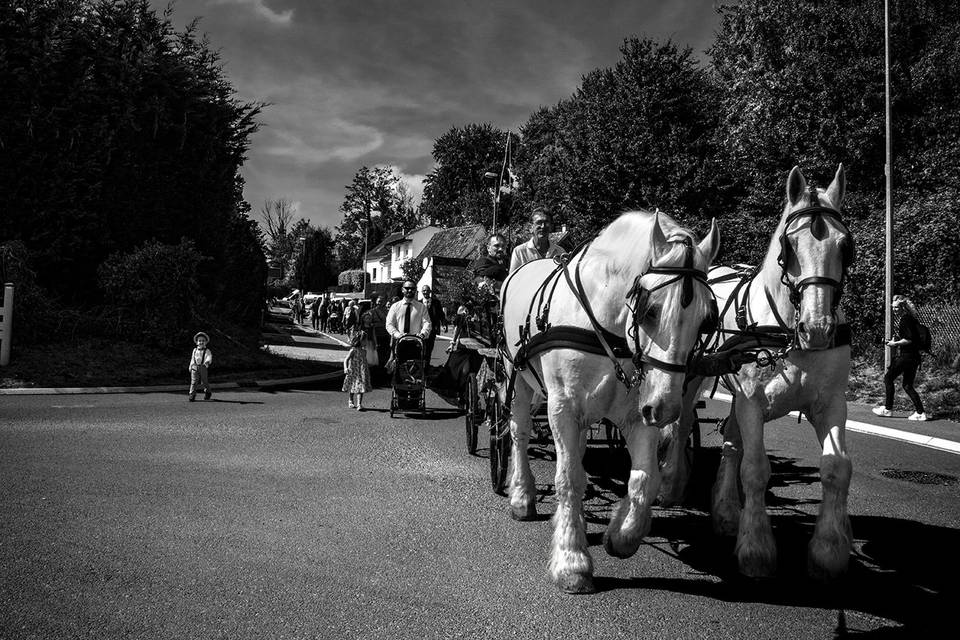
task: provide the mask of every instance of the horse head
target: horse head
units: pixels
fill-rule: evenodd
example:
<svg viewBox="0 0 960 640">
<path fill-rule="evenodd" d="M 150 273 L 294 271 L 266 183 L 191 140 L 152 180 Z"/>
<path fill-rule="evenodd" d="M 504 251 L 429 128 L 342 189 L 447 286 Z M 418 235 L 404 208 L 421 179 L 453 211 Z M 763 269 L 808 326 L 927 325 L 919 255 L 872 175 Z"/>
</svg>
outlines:
<svg viewBox="0 0 960 640">
<path fill-rule="evenodd" d="M 684 383 L 691 357 L 705 329 L 711 330 L 716 321 L 715 302 L 706 281 L 706 272 L 719 248 L 719 232 L 715 219 L 707 236 L 698 243 L 690 233 L 678 227 L 663 229 L 659 213 L 654 220 L 651 238 L 651 265 L 638 278 L 631 297 L 636 296 L 631 330 L 634 341 L 634 361 L 642 380 L 639 395 L 639 411 L 643 424 L 660 427 L 676 420 L 680 413 Z"/>
<path fill-rule="evenodd" d="M 838 322 L 838 306 L 848 270 L 853 260 L 853 237 L 839 213 L 845 190 L 845 174 L 841 163 L 830 186 L 825 190 L 809 187 L 799 167 L 792 168 L 787 181 L 787 199 L 778 236 L 779 249 L 780 281 L 789 291 L 790 300 L 795 309 L 796 335 L 801 348 L 809 350 L 819 350 L 831 347 Z"/>
</svg>

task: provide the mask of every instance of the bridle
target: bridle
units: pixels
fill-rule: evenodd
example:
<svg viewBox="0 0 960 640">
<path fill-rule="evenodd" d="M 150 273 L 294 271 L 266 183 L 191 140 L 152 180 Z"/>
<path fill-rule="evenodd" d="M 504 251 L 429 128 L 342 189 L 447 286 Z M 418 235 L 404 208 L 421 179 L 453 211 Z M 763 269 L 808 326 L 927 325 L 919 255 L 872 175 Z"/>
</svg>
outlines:
<svg viewBox="0 0 960 640">
<path fill-rule="evenodd" d="M 781 269 L 780 282 L 788 288 L 790 301 L 795 309 L 795 330 L 799 321 L 800 307 L 803 290 L 808 286 L 820 284 L 832 287 L 834 291 L 831 306 L 831 313 L 836 316 L 836 310 L 843 293 L 848 271 L 855 257 L 853 238 L 839 211 L 818 204 L 814 204 L 790 213 L 785 220 L 780 242 L 781 252 L 777 259 Z M 787 236 L 791 226 L 795 221 L 810 217 L 810 231 L 816 238 L 825 234 L 826 228 L 825 218 L 829 218 L 840 227 L 845 236 L 842 242 L 842 267 L 840 279 L 838 280 L 825 276 L 811 276 L 795 281 L 790 278 L 787 268 L 794 251 Z M 819 203 L 815 187 L 810 187 L 810 203 Z M 785 326 L 782 320 L 778 317 L 780 324 Z M 775 305 L 771 306 L 776 316 Z"/>
<path fill-rule="evenodd" d="M 682 308 L 687 308 L 694 299 L 694 286 L 697 281 L 707 288 L 712 297 L 713 293 L 707 282 L 707 273 L 693 267 L 693 258 L 694 254 L 692 242 L 688 237 L 682 241 L 687 249 L 683 267 L 651 267 L 636 277 L 633 286 L 626 296 L 627 306 L 631 313 L 631 322 L 627 332 L 633 341 L 634 349 L 632 360 L 638 376 L 642 380 L 646 368 L 654 368 L 673 373 L 687 373 L 696 348 L 692 349 L 686 361 L 682 363 L 675 363 L 661 360 L 652 356 L 641 346 L 639 336 L 641 323 L 651 294 L 660 289 L 680 281 L 682 285 L 680 304 Z M 712 313 L 702 321 L 697 334 L 708 334 L 708 339 L 699 341 L 702 346 L 709 341 L 709 334 L 713 333 L 718 318 L 716 300 L 713 296 Z M 674 276 L 648 289 L 641 285 L 642 279 L 647 275 L 659 275 Z M 634 303 L 631 308 L 630 301 Z"/>
</svg>

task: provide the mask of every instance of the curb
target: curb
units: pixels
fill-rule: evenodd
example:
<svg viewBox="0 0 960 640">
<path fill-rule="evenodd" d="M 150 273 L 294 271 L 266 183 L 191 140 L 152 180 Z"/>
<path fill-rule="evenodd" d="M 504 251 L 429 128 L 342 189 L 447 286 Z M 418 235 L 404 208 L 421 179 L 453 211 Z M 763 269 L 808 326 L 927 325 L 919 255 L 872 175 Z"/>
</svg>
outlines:
<svg viewBox="0 0 960 640">
<path fill-rule="evenodd" d="M 177 393 L 186 392 L 187 384 L 172 385 L 113 387 L 88 387 L 20 388 L 0 389 L 0 395 L 26 395 L 91 394 L 146 393 Z M 322 374 L 293 378 L 257 381 L 246 383 L 233 382 L 223 383 L 214 383 L 210 385 L 212 390 L 267 389 L 276 389 L 335 379 L 344 375 L 342 370 Z"/>
<path fill-rule="evenodd" d="M 960 454 L 960 442 L 934 436 L 930 436 L 854 420 L 848 418 L 845 427 L 848 431 L 876 436 L 908 443 L 954 454 Z M 714 395 L 714 399 L 728 403 L 732 402 L 732 395 L 725 393 L 719 392 Z M 801 414 L 797 411 L 791 411 L 787 415 L 799 418 Z"/>
</svg>

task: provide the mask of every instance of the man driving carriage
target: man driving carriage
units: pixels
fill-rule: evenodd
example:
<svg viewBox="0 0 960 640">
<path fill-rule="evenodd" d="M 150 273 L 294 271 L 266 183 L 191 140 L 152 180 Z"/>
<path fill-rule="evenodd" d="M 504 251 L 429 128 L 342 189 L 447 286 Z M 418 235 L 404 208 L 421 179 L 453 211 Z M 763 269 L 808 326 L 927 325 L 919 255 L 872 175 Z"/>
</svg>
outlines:
<svg viewBox="0 0 960 640">
<path fill-rule="evenodd" d="M 506 255 L 506 241 L 503 235 L 495 233 L 488 237 L 486 248 L 486 253 L 471 264 L 470 268 L 477 278 L 487 278 L 496 282 L 496 289 L 505 280 L 508 273 L 508 263 Z"/>
</svg>

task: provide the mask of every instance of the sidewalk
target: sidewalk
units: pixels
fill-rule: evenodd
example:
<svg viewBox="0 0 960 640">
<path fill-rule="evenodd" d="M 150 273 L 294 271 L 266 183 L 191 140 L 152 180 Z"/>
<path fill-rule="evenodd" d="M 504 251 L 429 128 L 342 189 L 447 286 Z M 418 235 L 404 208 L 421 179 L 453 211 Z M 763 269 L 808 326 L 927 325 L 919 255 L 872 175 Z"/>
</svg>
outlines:
<svg viewBox="0 0 960 640">
<path fill-rule="evenodd" d="M 872 414 L 872 406 L 848 401 L 847 406 L 848 415 L 846 429 L 851 432 L 862 433 L 910 443 L 952 453 L 960 454 L 960 423 L 945 419 L 920 422 L 907 420 L 910 411 L 894 412 L 895 418 L 882 418 Z M 732 397 L 728 394 L 717 392 L 713 399 L 729 403 Z M 798 412 L 794 411 L 788 415 L 798 417 Z"/>
<path fill-rule="evenodd" d="M 847 430 L 911 443 L 953 453 L 960 454 L 960 423 L 944 418 L 923 423 L 905 419 L 909 412 L 898 412 L 894 418 L 881 418 L 873 414 L 869 405 L 848 402 Z M 313 360 L 340 365 L 349 347 L 343 335 L 315 331 L 308 323 L 300 325 L 281 322 L 266 322 L 272 342 L 281 342 L 281 344 L 269 344 L 264 347 L 272 353 L 290 358 Z M 61 394 L 183 392 L 184 384 L 175 385 L 112 387 L 0 389 L 0 395 L 42 395 Z M 304 377 L 239 383 L 235 382 L 215 383 L 210 386 L 215 390 L 266 389 L 293 388 L 337 379 L 343 376 L 342 370 L 338 368 L 332 372 Z M 441 334 L 437 338 L 433 359 L 435 363 L 443 358 L 443 341 L 449 341 L 451 337 Z M 731 396 L 718 392 L 714 399 L 729 402 Z M 285 315 L 280 309 L 278 315 Z"/>
</svg>

